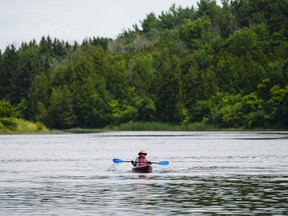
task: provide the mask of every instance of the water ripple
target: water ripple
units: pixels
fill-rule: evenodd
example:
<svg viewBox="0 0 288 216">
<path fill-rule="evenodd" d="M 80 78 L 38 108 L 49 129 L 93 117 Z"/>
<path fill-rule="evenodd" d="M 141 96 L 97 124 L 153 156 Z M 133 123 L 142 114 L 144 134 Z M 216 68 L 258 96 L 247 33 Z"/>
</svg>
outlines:
<svg viewBox="0 0 288 216">
<path fill-rule="evenodd" d="M 20 216 L 57 215 L 92 215 L 212 215 L 288 215 L 288 146 L 284 139 L 277 139 L 288 135 L 284 133 L 199 133 L 165 133 L 161 136 L 157 136 L 158 133 L 122 133 L 118 132 L 109 136 L 109 133 L 100 134 L 53 136 L 44 135 L 30 136 L 4 136 L 0 138 L 0 215 Z M 123 158 L 129 158 L 141 148 L 149 150 L 149 157 L 154 161 L 169 160 L 170 166 L 153 166 L 153 173 L 145 174 L 132 173 L 130 163 L 112 164 L 111 158 L 119 155 Z"/>
</svg>

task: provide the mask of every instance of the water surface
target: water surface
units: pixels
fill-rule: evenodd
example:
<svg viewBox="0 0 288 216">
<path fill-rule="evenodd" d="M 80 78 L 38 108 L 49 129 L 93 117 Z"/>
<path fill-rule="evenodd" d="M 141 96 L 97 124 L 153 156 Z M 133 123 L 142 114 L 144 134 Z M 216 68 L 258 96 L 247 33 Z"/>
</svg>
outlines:
<svg viewBox="0 0 288 216">
<path fill-rule="evenodd" d="M 108 133 L 86 134 L 38 135 L 0 135 L 0 215 L 133 215 L 268 215 L 288 215 L 288 132 L 109 132 Z M 148 153 L 148 159 L 155 162 L 166 160 L 170 162 L 169 166 L 153 165 L 153 173 L 145 174 L 131 173 L 131 163 L 112 164 L 112 158 L 119 158 L 125 160 L 133 160 L 140 149 L 145 149 Z"/>
</svg>

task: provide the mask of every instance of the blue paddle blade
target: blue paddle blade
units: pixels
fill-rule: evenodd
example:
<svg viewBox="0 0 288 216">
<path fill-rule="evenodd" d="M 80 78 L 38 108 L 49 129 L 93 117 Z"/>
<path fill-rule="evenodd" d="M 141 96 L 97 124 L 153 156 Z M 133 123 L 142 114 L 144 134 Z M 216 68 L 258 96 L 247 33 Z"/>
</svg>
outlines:
<svg viewBox="0 0 288 216">
<path fill-rule="evenodd" d="M 161 161 L 159 162 L 158 163 L 158 164 L 164 166 L 169 165 L 169 162 L 167 161 Z"/>
<path fill-rule="evenodd" d="M 115 163 L 122 163 L 123 161 L 123 160 L 116 158 L 114 158 L 113 161 Z"/>
</svg>

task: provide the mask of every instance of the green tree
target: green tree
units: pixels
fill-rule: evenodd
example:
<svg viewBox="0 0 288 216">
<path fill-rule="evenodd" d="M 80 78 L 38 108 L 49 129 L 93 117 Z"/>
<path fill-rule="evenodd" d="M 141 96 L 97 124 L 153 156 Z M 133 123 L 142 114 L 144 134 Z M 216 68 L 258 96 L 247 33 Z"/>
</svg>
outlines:
<svg viewBox="0 0 288 216">
<path fill-rule="evenodd" d="M 150 54 L 146 55 L 140 54 L 132 57 L 129 61 L 129 68 L 128 66 L 129 73 L 129 77 L 130 85 L 136 87 L 139 92 L 143 93 L 147 92 L 152 84 L 153 77 L 155 72 L 153 56 Z"/>
<path fill-rule="evenodd" d="M 182 27 L 181 25 L 180 34 L 180 38 L 186 42 L 188 46 L 192 49 L 197 49 L 207 44 L 207 42 L 211 40 L 212 39 L 211 26 L 211 22 L 209 18 L 205 17 L 201 17 L 194 21 L 190 20 L 185 20 L 185 22 Z"/>
<path fill-rule="evenodd" d="M 21 88 L 16 84 L 19 84 L 22 79 L 22 78 L 19 74 L 19 56 L 17 52 L 15 47 L 12 45 L 8 47 L 7 47 L 2 57 L 2 66 L 0 72 L 0 98 L 6 100 L 10 102 L 14 105 L 20 102 L 21 97 L 22 93 Z"/>
<path fill-rule="evenodd" d="M 244 70 L 242 63 L 237 56 L 232 55 L 228 52 L 224 52 L 219 55 L 216 62 L 215 71 L 217 79 L 217 83 L 221 92 L 222 91 L 229 93 L 235 94 L 241 91 L 240 83 L 242 71 Z"/>
<path fill-rule="evenodd" d="M 233 0 L 235 1 L 231 1 L 232 8 L 232 12 L 235 16 L 237 21 L 238 26 L 240 29 L 244 27 L 246 27 L 252 24 L 251 8 L 250 5 L 249 0 Z"/>
<path fill-rule="evenodd" d="M 288 122 L 288 86 L 284 87 L 286 88 L 280 88 L 282 87 L 276 85 L 271 88 L 271 97 L 269 101 L 270 114 L 271 124 L 277 127 L 287 128 Z"/>
<path fill-rule="evenodd" d="M 10 103 L 6 101 L 0 100 L 0 118 L 3 118 L 18 117 L 18 112 L 17 112 L 15 107 L 13 107 Z"/>
<path fill-rule="evenodd" d="M 132 122 L 135 118 L 136 115 L 137 117 L 137 109 L 133 105 L 125 104 L 120 104 L 119 101 L 115 100 L 111 100 L 113 101 L 110 101 L 110 105 L 112 113 L 112 123 L 117 125 L 123 123 Z"/>
<path fill-rule="evenodd" d="M 73 102 L 72 106 L 75 117 L 75 126 L 88 127 L 101 127 L 109 122 L 111 114 L 109 106 L 110 96 L 106 89 L 106 79 L 105 77 L 108 72 L 109 67 L 102 49 L 98 47 L 93 46 L 78 50 L 70 56 L 69 61 L 63 63 L 57 66 L 54 71 L 51 78 L 51 84 L 53 88 L 63 87 L 66 84 L 71 93 Z"/>
<path fill-rule="evenodd" d="M 118 58 L 114 59 L 111 57 L 108 59 L 110 63 L 109 69 L 107 70 L 105 75 L 106 85 L 107 90 L 113 99 L 120 100 L 125 99 L 127 96 L 129 85 L 128 71 L 126 65 L 126 61 L 121 58 Z"/>
<path fill-rule="evenodd" d="M 153 13 L 149 13 L 151 14 L 148 14 L 146 18 L 141 22 L 142 31 L 145 33 L 149 32 L 158 28 L 159 26 L 159 22 L 155 14 Z"/>
<path fill-rule="evenodd" d="M 257 92 L 251 92 L 250 94 L 246 95 L 242 98 L 242 105 L 241 110 L 243 114 L 243 123 L 244 127 L 249 128 L 254 128 L 266 126 L 269 116 L 267 116 L 264 110 L 264 100 L 260 99 L 257 94 Z"/>
<path fill-rule="evenodd" d="M 167 12 L 162 11 L 160 17 L 159 15 L 159 19 L 161 22 L 159 23 L 159 27 L 160 25 L 162 29 L 174 29 L 177 25 L 176 17 L 177 17 L 178 10 L 175 5 L 174 3 L 169 9 Z"/>
<path fill-rule="evenodd" d="M 20 104 L 19 103 L 20 109 L 20 111 L 25 119 L 29 119 L 37 122 L 40 121 L 44 121 L 46 117 L 47 111 L 49 105 L 51 90 L 51 86 L 50 79 L 48 73 L 42 73 L 37 75 L 36 75 L 32 83 L 29 91 L 28 98 L 29 103 L 27 105 L 27 100 L 22 100 Z"/>
<path fill-rule="evenodd" d="M 41 60 L 39 53 L 39 49 L 35 46 L 31 46 L 24 49 L 23 48 L 17 52 L 19 56 L 19 72 L 18 74 L 19 78 L 16 83 L 14 84 L 18 86 L 20 92 L 19 95 L 20 98 L 26 98 L 27 100 L 29 88 L 31 87 L 32 82 L 37 74 L 39 74 L 44 71 L 43 70 L 44 68 L 42 67 Z"/>
<path fill-rule="evenodd" d="M 156 107 L 152 99 L 145 97 L 140 97 L 138 101 L 136 103 L 137 115 L 135 119 L 137 121 L 143 121 L 150 122 L 155 120 Z"/>
<path fill-rule="evenodd" d="M 208 122 L 213 123 L 225 128 L 232 128 L 234 127 L 239 128 L 243 127 L 243 114 L 241 110 L 242 102 L 242 97 L 238 94 L 233 95 L 223 92 L 218 92 L 210 98 L 208 100 L 206 105 L 204 102 L 203 110 L 204 108 L 204 113 L 207 113 L 202 118 L 207 120 Z"/>
<path fill-rule="evenodd" d="M 227 44 L 230 52 L 238 56 L 242 56 L 252 52 L 255 48 L 257 44 L 257 35 L 251 29 L 247 28 L 243 28 L 243 29 L 237 31 L 232 34 L 227 40 Z"/>
<path fill-rule="evenodd" d="M 221 36 L 224 38 L 228 38 L 232 33 L 238 29 L 236 18 L 234 13 L 233 15 L 232 7 L 230 3 L 230 0 L 221 0 L 222 6 L 221 11 L 218 12 L 217 15 L 214 26 L 213 28 L 217 29 L 217 24 L 220 31 Z"/>
<path fill-rule="evenodd" d="M 48 110 L 46 120 L 48 126 L 54 128 L 69 128 L 73 126 L 74 126 L 75 120 L 75 116 L 73 112 L 72 100 L 71 93 L 66 85 L 65 85 L 61 88 L 61 87 L 57 88 L 53 88 L 50 100 L 50 104 Z"/>
<path fill-rule="evenodd" d="M 222 7 L 226 6 L 226 11 L 223 10 L 225 9 L 222 9 L 217 5 L 216 0 L 199 0 L 201 1 L 197 2 L 198 10 L 197 12 L 198 18 L 209 17 L 209 18 L 211 21 L 211 31 L 215 34 L 220 35 L 221 33 L 221 25 L 224 21 L 223 16 L 222 18 L 223 12 L 226 12 L 226 18 L 225 16 L 226 22 L 224 23 L 233 22 L 232 17 L 233 16 L 230 16 L 227 6 L 224 1 L 224 6 Z"/>
<path fill-rule="evenodd" d="M 180 121 L 178 113 L 182 111 L 177 110 L 177 104 L 182 100 L 181 85 L 181 75 L 180 62 L 178 57 L 174 55 L 170 56 L 165 53 L 164 52 L 156 66 L 157 69 L 153 83 L 154 83 L 152 90 L 156 108 L 156 114 L 159 121 L 168 122 L 173 122 L 175 123 Z"/>
</svg>

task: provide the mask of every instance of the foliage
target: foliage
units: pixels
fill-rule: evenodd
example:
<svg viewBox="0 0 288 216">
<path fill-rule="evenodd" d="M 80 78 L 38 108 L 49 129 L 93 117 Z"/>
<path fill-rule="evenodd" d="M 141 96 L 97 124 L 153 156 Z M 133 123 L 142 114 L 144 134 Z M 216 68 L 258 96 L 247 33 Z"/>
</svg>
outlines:
<svg viewBox="0 0 288 216">
<path fill-rule="evenodd" d="M 38 132 L 39 133 L 43 133 L 48 132 L 48 130 L 44 124 L 39 122 L 35 123 L 21 119 L 14 118 L 10 117 L 11 118 L 0 118 L 0 133 L 34 133 Z"/>
<path fill-rule="evenodd" d="M 44 124 L 40 122 L 35 123 L 18 118 L 17 118 L 19 115 L 15 107 L 12 106 L 9 102 L 0 100 L 0 133 L 8 133 L 12 132 L 15 133 L 15 132 L 20 133 L 26 133 L 43 132 L 47 132 L 48 130 Z"/>
<path fill-rule="evenodd" d="M 115 39 L 99 37 L 85 38 L 80 46 L 77 42 L 73 44 L 43 36 L 38 44 L 35 40 L 23 44 L 18 48 L 12 45 L 7 47 L 0 55 L 0 116 L 2 120 L 0 128 L 18 128 L 14 118 L 18 117 L 35 122 L 42 122 L 49 127 L 62 129 L 73 128 L 103 128 L 109 125 L 138 124 L 135 128 L 141 129 L 143 122 L 149 122 L 158 123 L 178 126 L 183 129 L 214 127 L 229 128 L 287 128 L 288 122 L 288 45 L 287 16 L 288 1 L 266 0 L 222 0 L 221 6 L 214 0 L 199 0 L 197 8 L 191 7 L 182 8 L 172 5 L 167 12 L 163 11 L 158 17 L 153 13 L 148 14 L 139 27 L 135 24 L 132 29 L 125 30 Z"/>
<path fill-rule="evenodd" d="M 118 125 L 109 126 L 104 129 L 110 130 L 114 130 L 137 131 L 210 131 L 216 130 L 220 129 L 215 125 L 209 124 L 202 122 L 196 122 L 192 124 L 178 125 L 166 123 L 156 122 L 132 122 L 128 123 L 125 123 Z"/>
<path fill-rule="evenodd" d="M 16 110 L 10 103 L 6 101 L 1 101 L 0 99 L 0 118 L 2 118 L 17 117 L 18 115 L 18 114 Z"/>
</svg>

